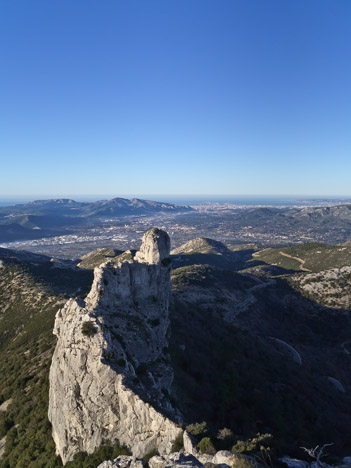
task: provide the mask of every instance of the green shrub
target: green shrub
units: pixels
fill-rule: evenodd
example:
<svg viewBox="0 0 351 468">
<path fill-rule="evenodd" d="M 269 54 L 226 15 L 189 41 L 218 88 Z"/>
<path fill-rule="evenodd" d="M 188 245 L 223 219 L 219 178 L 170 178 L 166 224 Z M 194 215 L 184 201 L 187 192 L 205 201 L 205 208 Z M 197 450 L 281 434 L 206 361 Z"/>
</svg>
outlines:
<svg viewBox="0 0 351 468">
<path fill-rule="evenodd" d="M 96 449 L 93 454 L 88 454 L 84 452 L 80 452 L 75 455 L 72 461 L 67 463 L 66 468 L 96 468 L 97 465 L 106 460 L 110 459 L 114 459 L 121 455 L 130 455 L 130 451 L 124 447 L 121 447 L 117 445 L 110 445 L 109 443 L 105 443 Z"/>
<path fill-rule="evenodd" d="M 233 438 L 233 433 L 231 429 L 227 428 L 222 428 L 224 429 L 220 429 L 218 432 L 217 438 L 221 440 L 225 440 L 229 438 Z"/>
<path fill-rule="evenodd" d="M 227 428 L 224 428 L 219 430 L 217 435 L 218 447 L 221 451 L 223 449 L 227 450 L 230 450 L 232 446 L 236 439 L 231 429 Z"/>
<path fill-rule="evenodd" d="M 198 447 L 200 451 L 201 454 L 207 454 L 211 455 L 216 453 L 215 447 L 214 446 L 210 438 L 209 437 L 205 437 L 203 438 L 202 438 L 198 445 Z"/>
<path fill-rule="evenodd" d="M 143 456 L 143 460 L 144 459 L 146 463 L 148 463 L 150 459 L 154 456 L 158 455 L 158 453 L 157 449 L 154 449 L 152 450 Z"/>
<path fill-rule="evenodd" d="M 89 321 L 87 321 L 83 323 L 82 328 L 82 334 L 89 337 L 93 336 L 96 332 L 96 329 L 93 323 Z"/>
<path fill-rule="evenodd" d="M 255 464 L 248 459 L 243 457 L 240 457 L 235 463 L 235 468 L 255 468 Z"/>
<path fill-rule="evenodd" d="M 0 438 L 4 437 L 10 429 L 14 426 L 14 422 L 6 415 L 1 414 L 0 427 Z"/>
<path fill-rule="evenodd" d="M 171 450 L 172 454 L 174 452 L 179 452 L 182 448 L 183 450 L 183 437 L 184 431 L 181 431 L 177 436 L 173 443 Z"/>
<path fill-rule="evenodd" d="M 233 444 L 232 451 L 235 453 L 252 453 L 261 450 L 260 447 L 270 449 L 264 446 L 272 439 L 272 434 L 262 434 L 258 433 L 255 437 L 250 439 L 244 440 L 238 440 L 234 446 Z"/>
<path fill-rule="evenodd" d="M 203 421 L 202 423 L 197 423 L 191 424 L 186 427 L 186 430 L 192 435 L 199 438 L 202 438 L 208 435 L 208 432 L 207 423 Z"/>
</svg>

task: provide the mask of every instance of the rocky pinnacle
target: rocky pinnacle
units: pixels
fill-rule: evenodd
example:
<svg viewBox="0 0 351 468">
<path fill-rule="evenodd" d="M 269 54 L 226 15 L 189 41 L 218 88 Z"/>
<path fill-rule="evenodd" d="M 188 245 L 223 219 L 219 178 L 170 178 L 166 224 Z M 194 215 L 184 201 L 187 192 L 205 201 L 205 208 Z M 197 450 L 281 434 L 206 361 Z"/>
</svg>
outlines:
<svg viewBox="0 0 351 468">
<path fill-rule="evenodd" d="M 117 264 L 107 262 L 94 269 L 94 279 L 91 290 L 84 301 L 70 299 L 57 314 L 53 333 L 57 336 L 57 343 L 53 357 L 50 372 L 49 417 L 52 424 L 56 449 L 64 464 L 80 451 L 91 453 L 105 440 L 127 446 L 135 456 L 142 456 L 156 449 L 162 454 L 169 453 L 173 442 L 181 429 L 173 422 L 178 417 L 168 398 L 173 375 L 166 351 L 168 345 L 167 332 L 169 326 L 168 307 L 171 290 L 169 258 L 170 246 L 169 236 L 164 231 L 153 228 L 144 235 L 139 252 L 130 260 Z"/>
</svg>

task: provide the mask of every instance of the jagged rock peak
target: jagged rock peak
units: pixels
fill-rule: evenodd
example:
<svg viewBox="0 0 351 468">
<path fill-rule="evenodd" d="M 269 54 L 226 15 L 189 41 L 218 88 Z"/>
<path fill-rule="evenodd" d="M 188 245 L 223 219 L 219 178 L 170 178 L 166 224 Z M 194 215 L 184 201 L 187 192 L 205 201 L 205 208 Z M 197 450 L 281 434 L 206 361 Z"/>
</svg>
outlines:
<svg viewBox="0 0 351 468">
<path fill-rule="evenodd" d="M 180 429 L 174 421 L 179 420 L 177 412 L 173 407 L 169 398 L 169 394 L 173 378 L 173 371 L 167 353 L 168 342 L 167 333 L 169 325 L 168 305 L 171 292 L 170 267 L 162 262 L 169 254 L 169 237 L 165 232 L 154 229 L 144 235 L 142 248 L 145 261 L 136 261 L 132 258 L 120 263 L 107 262 L 95 268 L 92 288 L 85 300 L 78 301 L 71 299 L 57 313 L 53 332 L 58 338 L 50 369 L 49 418 L 53 428 L 53 436 L 57 451 L 64 464 L 80 451 L 91 453 L 105 441 L 126 445 L 137 458 L 153 450 L 163 454 L 169 453 Z"/>
<path fill-rule="evenodd" d="M 138 262 L 146 263 L 151 264 L 159 264 L 163 260 L 169 257 L 170 253 L 170 239 L 167 233 L 160 229 L 156 228 L 152 228 L 144 234 L 141 245 L 140 250 L 136 253 L 135 258 Z"/>
</svg>

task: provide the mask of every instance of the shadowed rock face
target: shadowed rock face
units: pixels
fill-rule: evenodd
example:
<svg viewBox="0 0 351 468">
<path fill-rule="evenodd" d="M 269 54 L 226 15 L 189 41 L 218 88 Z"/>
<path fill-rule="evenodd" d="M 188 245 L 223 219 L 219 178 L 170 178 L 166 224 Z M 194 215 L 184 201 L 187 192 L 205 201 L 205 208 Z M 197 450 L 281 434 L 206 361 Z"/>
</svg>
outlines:
<svg viewBox="0 0 351 468">
<path fill-rule="evenodd" d="M 170 419 L 177 417 L 167 397 L 173 378 L 173 372 L 164 351 L 169 344 L 166 336 L 169 324 L 168 307 L 171 288 L 169 266 L 162 265 L 162 260 L 169 256 L 169 236 L 159 229 L 153 229 L 144 235 L 140 251 L 132 260 L 116 265 L 108 261 L 95 269 L 92 288 L 85 300 L 79 302 L 72 299 L 56 314 L 54 333 L 58 338 L 50 371 L 49 417 L 53 427 L 53 435 L 57 450 L 65 464 L 79 451 L 93 452 L 104 440 L 127 445 L 135 456 L 142 456 L 155 449 L 162 453 L 169 453 L 173 442 L 180 430 Z M 154 406 L 149 405 L 148 401 L 152 401 Z"/>
</svg>

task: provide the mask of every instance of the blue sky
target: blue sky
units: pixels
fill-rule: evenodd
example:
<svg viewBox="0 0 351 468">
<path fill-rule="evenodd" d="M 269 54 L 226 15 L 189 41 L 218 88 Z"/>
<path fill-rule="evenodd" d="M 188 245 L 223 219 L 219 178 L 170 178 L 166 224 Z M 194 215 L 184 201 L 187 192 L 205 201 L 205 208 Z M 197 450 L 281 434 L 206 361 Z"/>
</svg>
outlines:
<svg viewBox="0 0 351 468">
<path fill-rule="evenodd" d="M 351 0 L 166 0 L 4 0 L 0 4 L 0 196 L 20 196 L 104 194 L 114 196 L 126 194 L 306 194 L 351 195 Z"/>
</svg>

